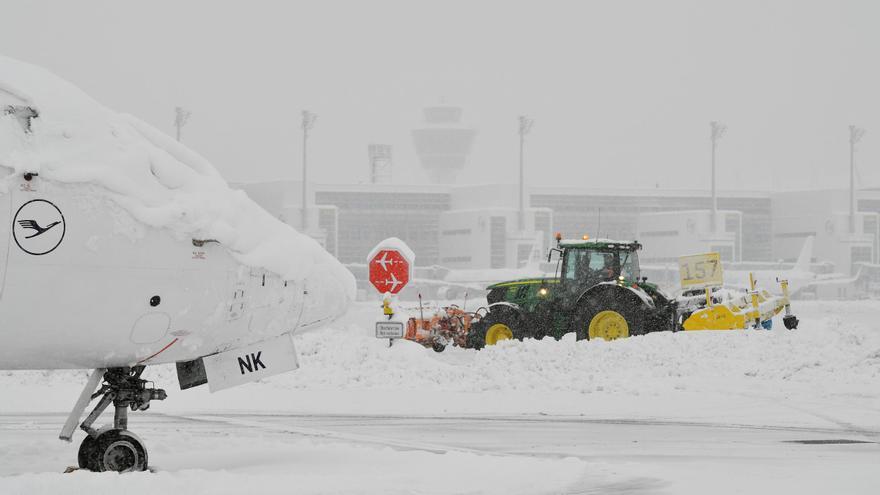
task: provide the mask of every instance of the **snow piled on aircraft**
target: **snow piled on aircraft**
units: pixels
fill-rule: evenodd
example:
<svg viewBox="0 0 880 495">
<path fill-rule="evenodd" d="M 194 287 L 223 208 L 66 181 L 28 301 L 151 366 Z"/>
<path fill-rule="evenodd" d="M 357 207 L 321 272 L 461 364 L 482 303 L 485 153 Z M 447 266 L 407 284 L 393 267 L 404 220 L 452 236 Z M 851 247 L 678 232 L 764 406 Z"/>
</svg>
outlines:
<svg viewBox="0 0 880 495">
<path fill-rule="evenodd" d="M 63 183 L 96 185 L 95 191 L 118 204 L 137 220 L 152 227 L 169 229 L 188 238 L 217 240 L 242 264 L 266 269 L 286 279 L 308 278 L 316 267 L 326 266 L 333 279 L 320 282 L 334 284 L 353 301 L 355 290 L 354 277 L 313 239 L 298 232 L 261 208 L 242 191 L 233 190 L 205 158 L 137 118 L 108 109 L 68 82 L 42 68 L 0 55 L 0 173 L 13 172 L 0 179 L 0 195 L 6 192 L 13 178 L 28 172 L 38 173 L 41 180 Z M 20 116 L 27 107 L 34 109 L 38 116 L 29 120 Z"/>
</svg>

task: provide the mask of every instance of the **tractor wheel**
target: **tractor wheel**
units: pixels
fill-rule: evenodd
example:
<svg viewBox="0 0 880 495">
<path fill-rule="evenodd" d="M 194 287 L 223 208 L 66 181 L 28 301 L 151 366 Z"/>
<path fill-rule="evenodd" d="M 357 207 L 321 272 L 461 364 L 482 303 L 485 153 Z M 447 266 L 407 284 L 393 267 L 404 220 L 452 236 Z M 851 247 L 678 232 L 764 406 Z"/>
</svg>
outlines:
<svg viewBox="0 0 880 495">
<path fill-rule="evenodd" d="M 615 298 L 605 297 L 600 297 L 600 299 L 584 305 L 578 312 L 573 322 L 578 340 L 592 340 L 598 338 L 608 341 L 627 337 L 631 335 L 641 333 L 641 328 L 643 321 L 641 308 L 635 307 Z"/>
<path fill-rule="evenodd" d="M 521 339 L 520 333 L 521 319 L 518 314 L 513 311 L 495 311 L 489 313 L 479 324 L 472 328 L 472 332 L 469 336 L 469 340 L 473 348 L 480 349 L 487 345 L 494 345 L 503 340 L 507 340 L 515 338 Z"/>
</svg>

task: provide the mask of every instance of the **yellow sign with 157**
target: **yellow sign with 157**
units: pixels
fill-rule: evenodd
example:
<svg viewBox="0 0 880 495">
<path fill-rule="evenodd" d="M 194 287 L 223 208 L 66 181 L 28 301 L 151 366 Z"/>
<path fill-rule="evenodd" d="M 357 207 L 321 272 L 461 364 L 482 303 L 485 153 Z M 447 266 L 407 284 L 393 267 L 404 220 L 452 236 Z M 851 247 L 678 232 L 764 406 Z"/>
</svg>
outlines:
<svg viewBox="0 0 880 495">
<path fill-rule="evenodd" d="M 686 288 L 711 287 L 723 285 L 723 272 L 719 253 L 713 252 L 703 254 L 679 257 L 679 267 L 681 287 Z"/>
</svg>

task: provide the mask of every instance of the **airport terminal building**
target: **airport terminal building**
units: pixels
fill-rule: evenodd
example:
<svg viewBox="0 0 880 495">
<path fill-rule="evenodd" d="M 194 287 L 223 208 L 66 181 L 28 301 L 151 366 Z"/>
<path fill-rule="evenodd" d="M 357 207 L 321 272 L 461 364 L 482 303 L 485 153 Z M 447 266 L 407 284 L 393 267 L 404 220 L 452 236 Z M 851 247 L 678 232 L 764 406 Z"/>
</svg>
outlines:
<svg viewBox="0 0 880 495">
<path fill-rule="evenodd" d="M 419 267 L 437 265 L 452 269 L 518 268 L 538 252 L 546 255 L 556 231 L 569 238 L 596 237 L 642 241 L 642 262 L 673 264 L 680 255 L 717 251 L 726 262 L 794 262 L 808 237 L 814 237 L 813 261 L 825 263 L 838 273 L 853 274 L 866 267 L 880 274 L 880 189 L 857 190 L 854 208 L 850 208 L 849 191 L 829 190 L 771 193 L 763 191 L 719 191 L 715 213 L 709 191 L 662 189 L 634 190 L 576 187 L 524 187 L 524 210 L 519 210 L 519 186 L 515 184 L 489 185 L 456 185 L 453 178 L 465 167 L 476 132 L 461 123 L 461 108 L 445 105 L 425 108 L 425 123 L 413 132 L 413 142 L 421 163 L 431 178 L 431 184 L 397 184 L 392 181 L 391 145 L 369 145 L 370 184 L 309 184 L 304 203 L 301 181 L 278 181 L 236 185 L 287 223 L 317 239 L 344 263 L 359 264 L 380 240 L 398 236 L 414 249 Z"/>
<path fill-rule="evenodd" d="M 515 185 L 502 185 L 489 188 L 476 186 L 369 184 L 349 185 L 315 184 L 309 203 L 311 224 L 305 229 L 344 263 L 363 263 L 368 252 L 383 238 L 398 237 L 414 248 L 419 266 L 440 265 L 449 268 L 515 268 L 522 265 L 535 249 L 543 253 L 550 246 L 555 231 L 576 239 L 584 235 L 621 239 L 638 239 L 644 246 L 644 262 L 673 262 L 679 255 L 718 250 L 725 260 L 737 262 L 790 262 L 796 259 L 807 236 L 815 237 L 814 261 L 831 262 L 837 272 L 853 274 L 855 264 L 877 264 L 880 251 L 880 190 L 860 191 L 855 222 L 851 233 L 846 191 L 832 190 L 776 193 L 756 192 L 733 192 L 719 194 L 716 230 L 711 230 L 711 197 L 699 191 L 624 191 L 542 187 L 527 189 L 524 229 L 519 230 Z M 301 229 L 300 184 L 291 180 L 268 183 L 239 185 L 289 224 Z"/>
</svg>

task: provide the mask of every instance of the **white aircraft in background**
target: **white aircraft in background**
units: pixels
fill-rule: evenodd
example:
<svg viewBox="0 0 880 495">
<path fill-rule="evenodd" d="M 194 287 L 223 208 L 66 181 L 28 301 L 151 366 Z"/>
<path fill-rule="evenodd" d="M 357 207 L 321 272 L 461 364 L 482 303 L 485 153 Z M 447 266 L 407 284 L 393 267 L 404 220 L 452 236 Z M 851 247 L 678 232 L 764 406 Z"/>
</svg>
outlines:
<svg viewBox="0 0 880 495">
<path fill-rule="evenodd" d="M 789 269 L 775 268 L 766 268 L 754 270 L 736 269 L 725 263 L 723 272 L 724 286 L 748 290 L 750 286 L 749 274 L 753 274 L 758 287 L 778 294 L 781 290 L 778 281 L 785 280 L 789 281 L 790 294 L 795 295 L 819 286 L 838 286 L 845 287 L 856 282 L 860 278 L 860 273 L 850 277 L 840 273 L 817 274 L 810 269 L 814 239 L 811 235 L 806 240 L 793 267 Z M 665 264 L 642 264 L 641 268 L 642 274 L 648 277 L 648 281 L 661 285 L 666 291 L 675 292 L 680 290 L 680 276 L 678 264 L 667 263 Z M 774 266 L 774 263 L 749 263 L 749 265 L 768 266 Z"/>
<path fill-rule="evenodd" d="M 756 282 L 760 287 L 773 292 L 779 292 L 778 280 L 788 280 L 790 290 L 792 295 L 818 285 L 828 285 L 832 284 L 843 285 L 854 283 L 859 277 L 859 273 L 851 278 L 839 273 L 823 274 L 817 274 L 811 271 L 810 267 L 813 251 L 814 236 L 809 236 L 805 241 L 794 266 L 790 269 L 733 270 L 725 269 L 723 273 L 725 284 L 743 288 L 750 288 L 749 274 L 753 274 Z"/>
<path fill-rule="evenodd" d="M 442 282 L 449 284 L 444 292 L 445 296 L 451 299 L 468 289 L 479 291 L 485 290 L 487 286 L 504 281 L 532 278 L 552 277 L 554 272 L 548 273 L 541 269 L 541 264 L 546 255 L 540 251 L 540 246 L 535 244 L 530 252 L 529 257 L 523 267 L 510 269 L 505 268 L 485 269 L 450 269 L 443 278 Z"/>
<path fill-rule="evenodd" d="M 147 452 L 142 441 L 127 429 L 127 410 L 147 410 L 151 400 L 164 400 L 167 394 L 140 377 L 146 365 L 176 363 L 181 390 L 207 383 L 212 392 L 298 368 L 292 333 L 329 323 L 345 311 L 354 294 L 354 277 L 318 245 L 274 219 L 239 192 L 230 191 L 214 169 L 191 159 L 190 151 L 149 127 L 138 127 L 130 117 L 113 114 L 45 71 L 0 56 L 0 370 L 85 369 L 93 370 L 60 435 L 69 442 L 90 401 L 101 397 L 94 409 L 79 426 L 88 433 L 79 448 L 79 467 L 97 471 L 147 470 Z M 131 196 L 155 190 L 155 197 L 184 205 L 174 218 L 184 221 L 211 199 L 197 185 L 208 183 L 248 212 L 233 207 L 229 217 L 205 222 L 234 239 L 249 222 L 260 224 L 248 233 L 266 238 L 257 253 L 308 265 L 298 276 L 286 276 L 239 261 L 240 251 L 208 239 L 196 239 L 168 226 L 154 227 L 133 219 L 122 206 L 133 199 L 117 192 L 105 193 L 107 185 L 61 176 L 83 171 L 78 159 L 93 168 L 101 163 L 81 157 L 108 147 L 107 173 L 143 166 L 144 172 L 120 178 L 137 177 Z M 111 403 L 115 409 L 114 425 L 98 429 L 91 425 Z M 45 151 L 60 163 L 37 162 L 33 169 L 22 170 L 31 156 Z M 162 213 L 162 204 L 147 207 L 147 214 Z M 109 122 L 94 128 L 86 123 L 104 118 Z M 39 83 L 31 95 L 29 83 Z M 54 142 L 52 150 L 40 147 Z M 138 161 L 124 162 L 133 155 Z"/>
</svg>

